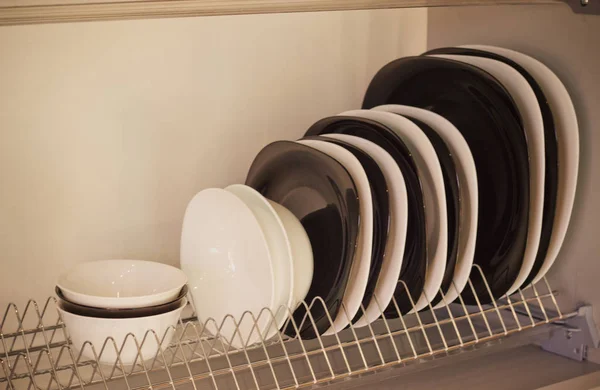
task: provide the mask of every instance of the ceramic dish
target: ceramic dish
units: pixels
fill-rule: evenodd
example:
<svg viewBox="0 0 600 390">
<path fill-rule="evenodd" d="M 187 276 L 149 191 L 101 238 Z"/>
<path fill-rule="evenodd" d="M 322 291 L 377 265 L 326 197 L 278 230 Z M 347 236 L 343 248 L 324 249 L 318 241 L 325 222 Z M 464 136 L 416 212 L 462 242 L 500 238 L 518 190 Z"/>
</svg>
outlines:
<svg viewBox="0 0 600 390">
<path fill-rule="evenodd" d="M 225 190 L 235 195 L 245 203 L 252 211 L 260 225 L 268 244 L 272 262 L 272 266 L 275 277 L 275 298 L 274 305 L 270 308 L 275 322 L 269 324 L 264 334 L 267 339 L 275 335 L 284 324 L 288 316 L 288 309 L 294 305 L 294 270 L 291 245 L 283 223 L 278 214 L 268 201 L 262 195 L 252 188 L 241 184 L 235 184 L 225 188 Z M 252 343 L 260 341 L 259 333 L 255 332 L 255 336 L 249 341 Z M 267 316 L 270 322 L 271 313 L 264 312 L 253 314 Z"/>
<path fill-rule="evenodd" d="M 86 358 L 94 360 L 106 365 L 121 365 L 128 366 L 155 358 L 160 350 L 164 350 L 170 343 L 181 313 L 188 301 L 184 298 L 176 309 L 165 313 L 150 316 L 131 318 L 99 318 L 79 315 L 71 313 L 62 308 L 60 302 L 57 310 L 68 331 L 74 349 L 78 351 Z M 136 342 L 140 347 L 139 354 Z M 113 343 L 107 338 L 112 338 Z"/>
<path fill-rule="evenodd" d="M 453 157 L 442 137 L 427 124 L 415 118 L 408 116 L 403 116 L 409 119 L 419 127 L 427 137 L 433 146 L 440 163 L 444 184 L 447 210 L 448 240 L 446 265 L 441 285 L 440 292 L 432 300 L 432 305 L 435 305 L 442 300 L 442 292 L 448 291 L 453 279 L 457 258 L 459 231 L 460 197 L 458 186 L 458 178 Z"/>
<path fill-rule="evenodd" d="M 373 110 L 378 110 L 397 113 L 410 118 L 415 118 L 428 125 L 443 139 L 451 153 L 455 163 L 461 204 L 459 217 L 458 250 L 456 263 L 451 286 L 444 293 L 444 299 L 435 305 L 436 309 L 454 301 L 466 286 L 472 267 L 475 250 L 478 219 L 478 187 L 476 166 L 470 148 L 458 129 L 443 117 L 435 113 L 421 108 L 398 105 L 387 105 L 373 108 Z"/>
<path fill-rule="evenodd" d="M 277 291 L 276 278 L 287 278 L 287 270 L 274 267 L 268 239 L 253 211 L 245 202 L 229 191 L 214 188 L 204 190 L 195 195 L 188 205 L 184 216 L 181 240 L 181 266 L 187 275 L 195 309 L 200 323 L 206 323 L 206 329 L 215 335 L 219 333 L 224 340 L 234 346 L 250 344 L 258 339 L 271 323 L 268 315 L 261 315 L 263 308 L 276 308 L 281 292 Z M 252 316 L 259 317 L 256 330 Z M 240 326 L 236 332 L 236 321 Z"/>
<path fill-rule="evenodd" d="M 402 139 L 390 129 L 377 122 L 362 118 L 352 117 L 335 116 L 322 119 L 311 126 L 305 135 L 340 134 L 353 135 L 370 141 L 378 145 L 391 155 L 403 174 L 408 194 L 408 224 L 404 257 L 401 273 L 394 295 L 396 304 L 387 306 L 386 313 L 387 318 L 396 318 L 403 313 L 409 312 L 413 307 L 411 299 L 415 302 L 421 294 L 425 280 L 426 260 L 425 221 L 423 202 L 423 196 L 414 161 Z"/>
<path fill-rule="evenodd" d="M 58 285 L 55 289 L 55 292 L 59 300 L 61 306 L 64 310 L 77 315 L 102 318 L 128 318 L 143 317 L 161 314 L 174 310 L 180 306 L 182 300 L 186 297 L 188 290 L 187 285 L 181 289 L 179 294 L 175 300 L 171 302 L 159 305 L 140 308 L 124 309 L 98 308 L 81 305 L 68 301 L 64 296 Z"/>
<path fill-rule="evenodd" d="M 325 141 L 311 139 L 297 141 L 297 142 L 311 147 L 324 153 L 338 161 L 349 173 L 357 188 L 359 202 L 359 216 L 361 224 L 358 232 L 356 250 L 357 255 L 354 259 L 346 289 L 343 298 L 344 309 L 339 312 L 335 318 L 331 327 L 326 331 L 325 335 L 336 333 L 347 327 L 359 310 L 367 285 L 373 248 L 373 202 L 368 178 L 364 169 L 359 161 L 353 154 L 342 147 Z"/>
<path fill-rule="evenodd" d="M 426 238 L 427 246 L 427 269 L 425 282 L 422 293 L 416 302 L 414 310 L 418 311 L 427 307 L 432 299 L 437 295 L 441 285 L 446 265 L 448 236 L 447 229 L 447 221 L 445 189 L 441 167 L 434 148 L 429 140 L 419 127 L 409 120 L 399 115 L 380 111 L 362 110 L 353 110 L 340 114 L 343 115 L 360 117 L 379 122 L 394 131 L 403 140 L 414 159 L 422 185 L 425 211 Z"/>
<path fill-rule="evenodd" d="M 576 113 L 568 91 L 560 80 L 546 65 L 531 57 L 512 50 L 489 46 L 468 46 L 469 48 L 483 50 L 500 55 L 514 61 L 525 69 L 537 82 L 551 109 L 558 146 L 558 177 L 556 205 L 551 236 L 547 251 L 539 270 L 534 269 L 524 284 L 536 283 L 542 279 L 555 261 L 564 240 L 572 212 L 577 184 L 579 161 L 579 132 Z M 540 263 L 536 259 L 536 264 Z"/>
<path fill-rule="evenodd" d="M 277 213 L 283 224 L 289 241 L 292 252 L 293 274 L 293 285 L 292 304 L 289 309 L 293 311 L 305 298 L 309 290 L 312 281 L 314 268 L 312 250 L 309 238 L 300 221 L 288 210 L 284 207 L 270 200 L 268 201 Z"/>
<path fill-rule="evenodd" d="M 354 323 L 356 327 L 365 326 L 379 318 L 382 310 L 390 304 L 399 279 L 402 266 L 407 229 L 407 216 L 408 212 L 407 191 L 402 172 L 390 154 L 374 143 L 362 138 L 345 134 L 327 134 L 322 137 L 340 140 L 359 148 L 372 157 L 379 166 L 384 176 L 387 185 L 389 198 L 389 230 L 384 252 L 383 260 L 373 295 L 369 303 L 363 304 L 365 308 L 365 314 Z"/>
<path fill-rule="evenodd" d="M 543 121 L 544 135 L 545 162 L 544 185 L 543 218 L 539 245 L 535 261 L 527 279 L 522 285 L 527 285 L 539 271 L 543 264 L 547 254 L 550 243 L 557 204 L 558 178 L 559 167 L 558 162 L 558 149 L 554 119 L 548 100 L 535 78 L 523 67 L 508 57 L 489 51 L 465 47 L 447 47 L 433 50 L 425 54 L 452 54 L 465 55 L 488 58 L 507 64 L 517 71 L 525 78 L 535 94 L 541 113 Z"/>
<path fill-rule="evenodd" d="M 289 335 L 295 337 L 298 329 L 303 339 L 316 337 L 317 332 L 323 334 L 331 325 L 327 313 L 333 318 L 337 316 L 356 254 L 355 250 L 359 228 L 359 204 L 356 186 L 347 170 L 333 158 L 309 146 L 295 142 L 279 141 L 268 145 L 256 156 L 247 175 L 246 184 L 254 188 L 267 198 L 285 207 L 300 220 L 310 240 L 314 259 L 314 271 L 311 286 L 306 297 L 306 304 L 311 306 L 310 312 L 315 326 L 306 316 L 306 306 L 302 305 L 294 312 L 293 320 L 284 331 Z"/>
<path fill-rule="evenodd" d="M 520 272 L 527 239 L 529 204 L 529 170 L 527 148 L 522 122 L 516 105 L 508 92 L 496 78 L 478 68 L 468 64 L 446 59 L 423 56 L 402 58 L 387 65 L 379 71 L 370 84 L 363 104 L 366 109 L 383 104 L 401 104 L 426 108 L 447 118 L 464 136 L 472 152 L 477 166 L 479 197 L 478 229 L 475 262 L 481 269 L 471 275 L 471 280 L 481 303 L 489 303 L 508 292 Z M 470 290 L 463 290 L 463 298 L 467 304 L 477 304 L 476 300 Z M 492 295 L 487 292 L 486 280 Z"/>
<path fill-rule="evenodd" d="M 529 275 L 537 256 L 542 226 L 544 198 L 545 164 L 544 135 L 543 120 L 539 104 L 533 90 L 525 78 L 514 69 L 508 65 L 495 60 L 478 57 L 458 55 L 436 55 L 437 57 L 446 58 L 474 65 L 495 77 L 507 90 L 515 101 L 521 116 L 526 137 L 529 160 L 530 195 L 529 204 L 529 216 L 526 246 L 520 270 L 516 278 L 506 293 L 510 295 L 517 291 L 525 281 Z"/>
<path fill-rule="evenodd" d="M 158 305 L 172 301 L 176 298 L 187 281 L 186 275 L 178 268 L 162 263 L 139 260 L 104 260 L 79 264 L 59 277 L 57 284 L 66 298 L 71 302 L 86 306 L 104 308 L 137 308 Z"/>
<path fill-rule="evenodd" d="M 383 172 L 378 163 L 367 153 L 352 144 L 340 139 L 318 136 L 313 137 L 307 137 L 304 139 L 318 139 L 333 143 L 342 147 L 352 153 L 358 160 L 367 174 L 372 197 L 373 209 L 373 243 L 370 266 L 367 284 L 361 303 L 362 307 L 366 308 L 372 299 L 379 277 L 381 271 L 388 239 L 390 220 L 390 211 L 389 192 L 386 180 Z M 356 322 L 364 313 L 360 309 L 351 322 Z"/>
</svg>

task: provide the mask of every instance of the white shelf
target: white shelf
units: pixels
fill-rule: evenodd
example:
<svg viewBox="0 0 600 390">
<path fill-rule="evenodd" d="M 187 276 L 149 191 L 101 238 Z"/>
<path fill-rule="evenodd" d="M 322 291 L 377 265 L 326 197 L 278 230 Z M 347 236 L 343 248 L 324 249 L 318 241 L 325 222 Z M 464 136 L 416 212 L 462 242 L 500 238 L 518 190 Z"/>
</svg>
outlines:
<svg viewBox="0 0 600 390">
<path fill-rule="evenodd" d="M 111 0 L 90 1 L 78 0 L 29 0 L 16 2 L 12 0 L 0 0 L 0 25 L 8 25 L 106 20 L 202 16 L 277 13 L 375 9 L 450 6 L 516 4 L 561 4 L 570 0 L 400 0 L 157 0 L 131 0 L 127 1 Z"/>
</svg>

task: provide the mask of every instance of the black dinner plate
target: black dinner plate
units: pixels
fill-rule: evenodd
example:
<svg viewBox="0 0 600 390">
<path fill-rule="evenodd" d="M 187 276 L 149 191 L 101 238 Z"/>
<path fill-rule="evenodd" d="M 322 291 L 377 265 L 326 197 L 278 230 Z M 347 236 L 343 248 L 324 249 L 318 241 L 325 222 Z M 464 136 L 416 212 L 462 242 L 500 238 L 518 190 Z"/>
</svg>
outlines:
<svg viewBox="0 0 600 390">
<path fill-rule="evenodd" d="M 318 121 L 306 132 L 306 136 L 336 133 L 352 135 L 366 139 L 378 145 L 388 152 L 394 159 L 403 173 L 407 189 L 408 212 L 406 245 L 400 274 L 400 278 L 406 285 L 411 298 L 415 302 L 419 299 L 425 282 L 426 266 L 426 239 L 425 220 L 422 191 L 415 164 L 408 150 L 402 140 L 390 129 L 377 122 L 368 119 L 349 116 L 333 116 Z M 386 310 L 386 316 L 390 318 L 396 318 L 402 313 L 406 313 L 414 307 L 402 283 L 398 283 L 394 296 L 401 313 L 391 304 Z"/>
<path fill-rule="evenodd" d="M 354 155 L 360 163 L 368 177 L 370 189 L 372 197 L 373 211 L 373 241 L 370 266 L 366 289 L 361 303 L 365 309 L 369 304 L 372 298 L 379 276 L 384 258 L 385 250 L 388 238 L 390 218 L 388 188 L 383 172 L 373 158 L 359 148 L 342 140 L 319 136 L 310 136 L 302 138 L 329 142 L 343 147 Z M 359 320 L 364 314 L 360 309 L 351 322 Z"/>
<path fill-rule="evenodd" d="M 313 279 L 305 300 L 307 305 L 313 304 L 310 310 L 312 320 L 306 316 L 306 308 L 302 305 L 295 311 L 293 316 L 302 338 L 311 339 L 325 332 L 333 324 L 328 320 L 327 311 L 333 321 L 340 309 L 354 259 L 356 242 L 359 229 L 359 201 L 355 184 L 347 170 L 336 160 L 313 148 L 296 142 L 286 141 L 279 141 L 270 144 L 263 148 L 254 160 L 247 175 L 246 184 L 254 188 L 267 198 L 286 207 L 298 218 L 306 231 L 313 249 L 314 267 Z M 288 324 L 285 333 L 292 337 L 296 337 L 296 332 L 292 324 Z M 315 300 L 319 296 L 323 301 Z"/>
<path fill-rule="evenodd" d="M 423 108 L 438 113 L 453 123 L 465 138 L 472 152 L 476 164 L 479 194 L 478 227 L 474 263 L 480 267 L 485 280 L 475 268 L 470 277 L 481 303 L 489 303 L 505 294 L 516 279 L 521 267 L 527 237 L 529 205 L 529 172 L 527 146 L 520 114 L 511 96 L 495 78 L 478 68 L 461 62 L 433 57 L 405 57 L 392 62 L 382 68 L 371 81 L 364 99 L 363 108 L 370 108 L 385 104 L 401 104 Z M 464 289 L 461 295 L 467 304 L 477 304 L 471 289 Z M 486 279 L 492 294 L 487 293 Z"/>
<path fill-rule="evenodd" d="M 532 89 L 540 106 L 543 122 L 544 131 L 545 165 L 544 198 L 543 209 L 542 226 L 538 251 L 532 268 L 523 286 L 530 284 L 538 273 L 544 263 L 551 237 L 557 201 L 558 185 L 558 149 L 556 133 L 552 111 L 544 94 L 541 88 L 537 82 L 524 68 L 514 61 L 501 55 L 483 50 L 457 47 L 435 49 L 424 54 L 450 54 L 467 55 L 488 58 L 502 62 L 510 66 L 517 71 L 525 78 Z"/>
<path fill-rule="evenodd" d="M 460 202 L 459 185 L 454 160 L 446 144 L 436 131 L 426 124 L 419 120 L 411 117 L 410 115 L 402 114 L 405 117 L 420 127 L 433 146 L 440 162 L 445 190 L 447 210 L 448 242 L 446 267 L 440 289 L 445 293 L 449 290 L 453 279 L 457 258 L 459 234 L 459 224 Z M 431 303 L 433 307 L 442 300 L 442 296 L 439 292 Z"/>
</svg>

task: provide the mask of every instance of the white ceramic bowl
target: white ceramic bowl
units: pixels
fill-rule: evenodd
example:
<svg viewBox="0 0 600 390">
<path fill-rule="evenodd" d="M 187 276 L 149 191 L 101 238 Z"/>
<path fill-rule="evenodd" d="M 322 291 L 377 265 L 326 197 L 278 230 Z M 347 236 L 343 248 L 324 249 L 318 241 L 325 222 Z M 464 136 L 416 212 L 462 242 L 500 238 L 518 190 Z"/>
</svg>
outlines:
<svg viewBox="0 0 600 390">
<path fill-rule="evenodd" d="M 181 266 L 189 279 L 189 287 L 199 321 L 214 335 L 219 334 L 223 340 L 236 347 L 256 340 L 257 333 L 252 316 L 257 317 L 263 308 L 273 308 L 277 303 L 275 278 L 283 275 L 275 275 L 269 244 L 260 224 L 250 207 L 237 196 L 230 192 L 222 189 L 211 188 L 199 192 L 188 204 L 183 221 L 181 244 Z M 268 317 L 263 315 L 259 321 L 259 328 L 261 332 L 269 325 Z M 236 321 L 239 325 L 239 332 L 236 332 Z"/>
<path fill-rule="evenodd" d="M 101 308 L 136 308 L 159 305 L 176 299 L 180 291 L 187 282 L 187 278 L 183 271 L 175 267 L 162 263 L 139 260 L 104 260 L 79 264 L 60 276 L 57 284 L 67 300 L 82 305 Z"/>
<path fill-rule="evenodd" d="M 292 295 L 293 301 L 290 307 L 292 311 L 304 300 L 309 290 L 312 280 L 314 269 L 314 262 L 311 244 L 308 235 L 300 222 L 296 216 L 283 206 L 275 202 L 269 200 L 270 204 L 277 213 L 283 224 L 292 250 L 293 276 L 293 291 Z"/>
<path fill-rule="evenodd" d="M 114 365 L 117 360 L 117 351 L 123 347 L 119 355 L 122 365 L 129 366 L 135 362 L 139 363 L 143 360 L 153 359 L 159 351 L 159 347 L 163 350 L 168 346 L 174 333 L 174 329 L 180 317 L 181 312 L 187 303 L 187 299 L 183 299 L 180 306 L 173 311 L 153 316 L 130 318 L 104 318 L 90 317 L 73 314 L 59 307 L 58 310 L 70 336 L 73 347 L 85 357 L 91 359 L 95 358 L 91 345 L 93 346 L 100 364 Z M 111 336 L 116 344 L 116 350 L 112 342 L 105 342 Z M 138 354 L 138 345 L 140 344 L 141 358 Z M 157 337 L 152 332 L 148 333 L 152 329 Z"/>
<path fill-rule="evenodd" d="M 261 330 L 266 338 L 273 337 L 284 324 L 289 315 L 293 303 L 294 281 L 294 270 L 292 258 L 292 249 L 284 225 L 276 211 L 265 197 L 251 187 L 239 183 L 225 188 L 225 190 L 235 195 L 245 203 L 252 211 L 260 225 L 268 244 L 275 278 L 275 293 L 274 306 L 270 307 L 275 321 L 274 325 L 270 320 L 266 329 Z M 259 333 L 255 332 L 249 343 L 260 341 Z M 263 312 L 262 316 L 266 316 L 271 320 L 269 313 Z M 254 313 L 258 316 L 262 313 Z"/>
</svg>

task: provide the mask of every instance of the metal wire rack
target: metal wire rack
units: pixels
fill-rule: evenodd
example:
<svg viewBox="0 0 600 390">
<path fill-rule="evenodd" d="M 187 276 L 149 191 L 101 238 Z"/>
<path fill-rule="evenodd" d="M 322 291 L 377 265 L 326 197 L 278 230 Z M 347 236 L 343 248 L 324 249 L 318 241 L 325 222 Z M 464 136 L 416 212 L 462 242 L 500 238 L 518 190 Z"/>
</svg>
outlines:
<svg viewBox="0 0 600 390">
<path fill-rule="evenodd" d="M 293 338 L 280 331 L 267 341 L 260 335 L 260 342 L 237 347 L 219 334 L 225 326 L 237 326 L 247 315 L 256 325 L 262 316 L 274 317 L 269 308 L 257 313 L 245 313 L 239 320 L 229 316 L 218 324 L 211 318 L 200 323 L 189 304 L 177 326 L 166 331 L 176 333 L 172 340 L 151 330 L 141 340 L 130 334 L 119 344 L 109 337 L 102 346 L 85 343 L 78 351 L 70 342 L 69 332 L 56 309 L 56 298 L 50 297 L 42 306 L 31 299 L 23 309 L 9 303 L 0 323 L 0 386 L 6 389 L 215 389 L 289 389 L 315 386 L 395 366 L 400 366 L 473 348 L 536 327 L 561 321 L 574 315 L 561 313 L 555 294 L 545 278 L 537 284 L 483 305 L 475 294 L 477 305 L 467 306 L 461 297 L 454 303 L 442 307 L 409 314 L 392 319 L 384 314 L 375 322 L 362 328 L 350 327 L 339 333 L 307 340 L 296 334 Z M 134 364 L 124 365 L 119 353 L 133 345 L 139 353 Z M 163 345 L 153 357 L 142 356 L 142 348 L 148 341 Z M 289 309 L 288 325 L 297 330 L 303 325 L 296 323 Z M 112 364 L 98 363 L 109 353 L 117 356 Z M 322 299 L 316 299 L 304 306 L 323 305 Z M 472 275 L 484 276 L 479 267 L 474 266 Z M 309 310 L 303 321 L 314 323 Z M 466 288 L 476 294 L 470 280 Z M 394 298 L 392 305 L 398 307 Z"/>
</svg>

